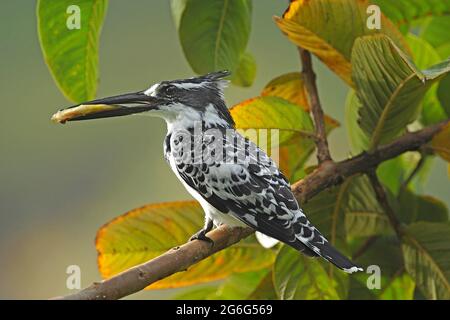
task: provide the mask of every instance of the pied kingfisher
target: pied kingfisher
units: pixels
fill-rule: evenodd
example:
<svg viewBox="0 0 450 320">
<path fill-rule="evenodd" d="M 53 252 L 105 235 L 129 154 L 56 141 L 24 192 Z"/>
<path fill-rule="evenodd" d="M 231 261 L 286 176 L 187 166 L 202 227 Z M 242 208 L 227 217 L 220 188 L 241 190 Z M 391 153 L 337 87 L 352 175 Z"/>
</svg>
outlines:
<svg viewBox="0 0 450 320">
<path fill-rule="evenodd" d="M 212 242 L 205 234 L 214 227 L 223 224 L 230 226 L 248 226 L 264 234 L 287 244 L 308 256 L 316 257 L 320 256 L 346 272 L 350 273 L 362 270 L 334 248 L 309 221 L 302 211 L 291 191 L 290 184 L 272 160 L 252 142 L 239 134 L 235 129 L 234 122 L 224 102 L 223 91 L 228 82 L 224 78 L 230 75 L 228 71 L 220 71 L 193 78 L 161 82 L 153 85 L 146 90 L 91 101 L 59 111 L 51 118 L 57 122 L 61 122 L 119 116 L 140 113 L 161 117 L 166 121 L 168 132 L 164 142 L 164 155 L 174 173 L 189 192 L 201 205 L 205 213 L 205 227 L 190 238 Z"/>
</svg>

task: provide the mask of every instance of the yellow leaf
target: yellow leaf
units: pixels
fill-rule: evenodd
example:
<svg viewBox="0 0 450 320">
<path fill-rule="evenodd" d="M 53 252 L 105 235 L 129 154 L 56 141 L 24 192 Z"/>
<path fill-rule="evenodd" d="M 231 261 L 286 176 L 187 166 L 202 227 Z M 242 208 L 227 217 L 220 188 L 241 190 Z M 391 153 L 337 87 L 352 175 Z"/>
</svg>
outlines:
<svg viewBox="0 0 450 320">
<path fill-rule="evenodd" d="M 406 50 L 407 46 L 403 39 L 401 34 L 396 28 L 385 16 L 381 14 L 381 30 L 367 28 L 367 20 L 369 16 L 366 12 L 367 8 L 370 4 L 368 0 L 293 0 L 282 18 L 275 16 L 275 21 L 279 27 L 294 44 L 310 51 L 314 54 L 349 85 L 353 86 L 351 75 L 351 52 L 355 39 L 361 36 L 376 33 L 383 33 L 387 35 L 401 48 Z"/>
<path fill-rule="evenodd" d="M 447 123 L 441 131 L 435 135 L 432 141 L 431 145 L 432 147 L 438 155 L 448 162 L 450 162 L 450 123 Z M 449 175 L 450 173 L 450 166 L 449 168 Z"/>
<path fill-rule="evenodd" d="M 288 143 L 293 137 L 307 136 L 313 133 L 314 129 L 312 120 L 308 113 L 297 105 L 278 97 L 268 96 L 249 99 L 234 106 L 230 110 L 232 116 L 236 124 L 236 128 L 241 130 L 241 132 L 255 142 L 255 138 L 247 134 L 253 129 L 258 131 L 257 134 L 260 135 L 262 130 L 278 130 L 279 134 L 279 139 L 278 144 L 281 145 Z M 264 150 L 264 145 L 259 144 Z M 270 142 L 276 143 L 275 140 Z"/>
<path fill-rule="evenodd" d="M 271 80 L 263 89 L 260 96 L 276 96 L 284 99 L 300 106 L 306 111 L 309 111 L 309 107 L 306 90 L 304 84 L 301 72 L 293 72 L 284 74 Z"/>
<path fill-rule="evenodd" d="M 147 205 L 133 210 L 116 218 L 102 227 L 97 234 L 96 243 L 99 271 L 104 278 L 108 278 L 131 267 L 143 263 L 160 255 L 170 249 L 186 242 L 188 238 L 201 228 L 203 224 L 203 212 L 199 204 L 193 200 L 176 202 Z M 180 287 L 222 279 L 234 273 L 239 272 L 255 271 L 269 266 L 274 260 L 273 252 L 262 247 L 253 239 L 246 239 L 235 245 L 219 252 L 189 268 L 186 272 L 178 273 L 150 285 L 147 289 L 156 289 Z"/>
<path fill-rule="evenodd" d="M 278 148 L 279 158 L 279 165 L 280 169 L 290 182 L 294 182 L 304 177 L 306 173 L 304 169 L 306 163 L 315 150 L 315 145 L 312 139 L 300 139 L 294 137 L 291 142 Z M 325 127 L 328 134 L 334 129 L 340 126 L 339 122 L 325 114 Z"/>
</svg>

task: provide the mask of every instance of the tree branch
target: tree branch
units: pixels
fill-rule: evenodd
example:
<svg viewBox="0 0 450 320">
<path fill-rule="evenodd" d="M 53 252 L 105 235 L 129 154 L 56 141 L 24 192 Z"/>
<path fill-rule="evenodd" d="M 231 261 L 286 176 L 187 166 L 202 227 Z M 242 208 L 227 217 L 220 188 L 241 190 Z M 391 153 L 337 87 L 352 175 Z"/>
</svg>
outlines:
<svg viewBox="0 0 450 320">
<path fill-rule="evenodd" d="M 62 297 L 57 297 L 54 299 L 75 300 L 109 300 L 118 299 L 139 291 L 151 284 L 159 280 L 167 277 L 175 273 L 184 271 L 193 265 L 217 252 L 226 248 L 238 242 L 253 233 L 254 230 L 247 228 L 230 228 L 226 226 L 222 226 L 206 234 L 215 242 L 213 248 L 208 242 L 196 240 L 189 242 L 179 247 L 173 248 L 161 255 L 149 261 L 136 266 L 122 272 L 106 280 L 92 284 L 90 287 L 82 290 L 77 293 Z"/>
<path fill-rule="evenodd" d="M 328 144 L 324 119 L 324 114 L 321 105 L 316 84 L 316 77 L 312 65 L 312 60 L 310 52 L 302 48 L 298 47 L 298 48 L 302 63 L 302 72 L 303 78 L 308 95 L 309 102 L 315 125 L 315 132 L 316 138 L 315 140 L 317 148 L 317 157 L 319 164 L 331 160 L 331 157 Z"/>
<path fill-rule="evenodd" d="M 303 179 L 293 184 L 292 189 L 297 199 L 302 203 L 307 201 L 321 191 L 332 186 L 340 184 L 347 178 L 355 174 L 368 172 L 372 169 L 376 168 L 379 164 L 385 161 L 396 157 L 405 152 L 419 150 L 419 148 L 429 142 L 432 138 L 449 120 L 446 120 L 442 122 L 428 127 L 416 132 L 408 133 L 388 144 L 380 146 L 376 149 L 369 153 L 364 152 L 347 160 L 335 163 L 331 162 L 325 163 Z"/>
<path fill-rule="evenodd" d="M 207 234 L 215 243 L 214 248 L 202 241 L 193 241 L 172 249 L 162 255 L 142 264 L 129 269 L 106 280 L 94 284 L 87 288 L 82 290 L 77 293 L 54 299 L 85 299 L 89 300 L 98 299 L 118 299 L 139 291 L 151 284 L 175 273 L 183 271 L 193 265 L 217 252 L 234 244 L 254 232 L 249 228 L 229 228 L 223 225 Z M 325 162 L 317 169 L 302 180 L 292 185 L 292 190 L 299 201 L 305 201 L 327 188 L 342 183 L 347 177 L 360 173 L 367 173 L 374 169 L 382 162 L 395 157 L 407 151 L 417 150 L 423 145 L 429 142 L 432 138 L 449 120 L 448 120 L 413 133 L 408 133 L 387 145 L 382 146 L 370 153 L 362 153 L 350 159 L 335 163 L 331 161 Z"/>
</svg>

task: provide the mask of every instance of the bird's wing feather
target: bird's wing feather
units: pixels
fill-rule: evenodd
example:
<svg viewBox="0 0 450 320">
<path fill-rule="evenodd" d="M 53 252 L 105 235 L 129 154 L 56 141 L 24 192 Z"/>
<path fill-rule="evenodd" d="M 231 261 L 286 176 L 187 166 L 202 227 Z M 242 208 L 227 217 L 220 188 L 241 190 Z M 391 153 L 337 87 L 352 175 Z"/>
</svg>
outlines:
<svg viewBox="0 0 450 320">
<path fill-rule="evenodd" d="M 313 256 L 318 255 L 298 240 L 298 236 L 303 234 L 309 238 L 314 237 L 321 237 L 320 233 L 311 225 L 299 208 L 297 202 L 291 192 L 289 183 L 271 159 L 253 143 L 236 133 L 230 137 L 222 135 L 214 138 L 218 144 L 209 143 L 212 138 L 203 135 L 187 138 L 175 133 L 171 140 L 171 145 L 169 149 L 174 160 L 178 174 L 188 185 L 199 193 L 205 200 L 222 213 L 232 215 L 249 226 L 269 236 L 290 244 L 306 254 Z M 218 145 L 222 148 L 226 143 L 220 161 L 212 156 Z M 202 153 L 195 153 L 192 146 L 201 146 Z M 247 158 L 242 156 L 249 148 L 253 151 L 247 153 Z M 238 157 L 244 159 L 244 161 L 238 161 Z M 240 138 L 240 143 L 235 141 Z M 234 141 L 234 145 L 229 142 Z"/>
<path fill-rule="evenodd" d="M 232 215 L 249 226 L 267 235 L 282 241 L 311 256 L 321 255 L 332 263 L 339 263 L 338 268 L 347 269 L 354 265 L 328 244 L 327 240 L 322 235 L 308 220 L 303 213 L 291 191 L 290 184 L 274 163 L 266 154 L 250 141 L 233 131 L 232 135 L 211 138 L 204 135 L 200 137 L 194 137 L 192 141 L 196 146 L 201 146 L 202 151 L 195 156 L 193 151 L 189 157 L 191 161 L 186 161 L 187 157 L 186 146 L 181 142 L 176 143 L 176 136 L 172 150 L 179 176 L 191 187 L 199 192 L 204 199 L 221 212 Z M 223 149 L 223 157 L 217 157 L 218 146 Z"/>
</svg>

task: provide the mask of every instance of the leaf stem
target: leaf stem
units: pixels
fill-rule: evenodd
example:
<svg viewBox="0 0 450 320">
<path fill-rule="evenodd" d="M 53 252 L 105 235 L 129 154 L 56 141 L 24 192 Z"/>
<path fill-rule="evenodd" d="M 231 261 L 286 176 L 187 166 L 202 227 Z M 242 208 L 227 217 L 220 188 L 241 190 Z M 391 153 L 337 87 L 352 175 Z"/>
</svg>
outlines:
<svg viewBox="0 0 450 320">
<path fill-rule="evenodd" d="M 389 221 L 399 239 L 402 238 L 403 233 L 401 228 L 401 224 L 396 215 L 394 211 L 390 205 L 384 188 L 380 182 L 378 178 L 374 169 L 371 169 L 367 174 L 369 178 L 371 183 L 377 199 L 380 204 L 388 217 Z"/>
<path fill-rule="evenodd" d="M 367 239 L 355 252 L 352 257 L 353 259 L 354 260 L 355 260 L 361 256 L 376 242 L 379 237 L 378 235 L 375 235 L 368 238 Z"/>
</svg>

